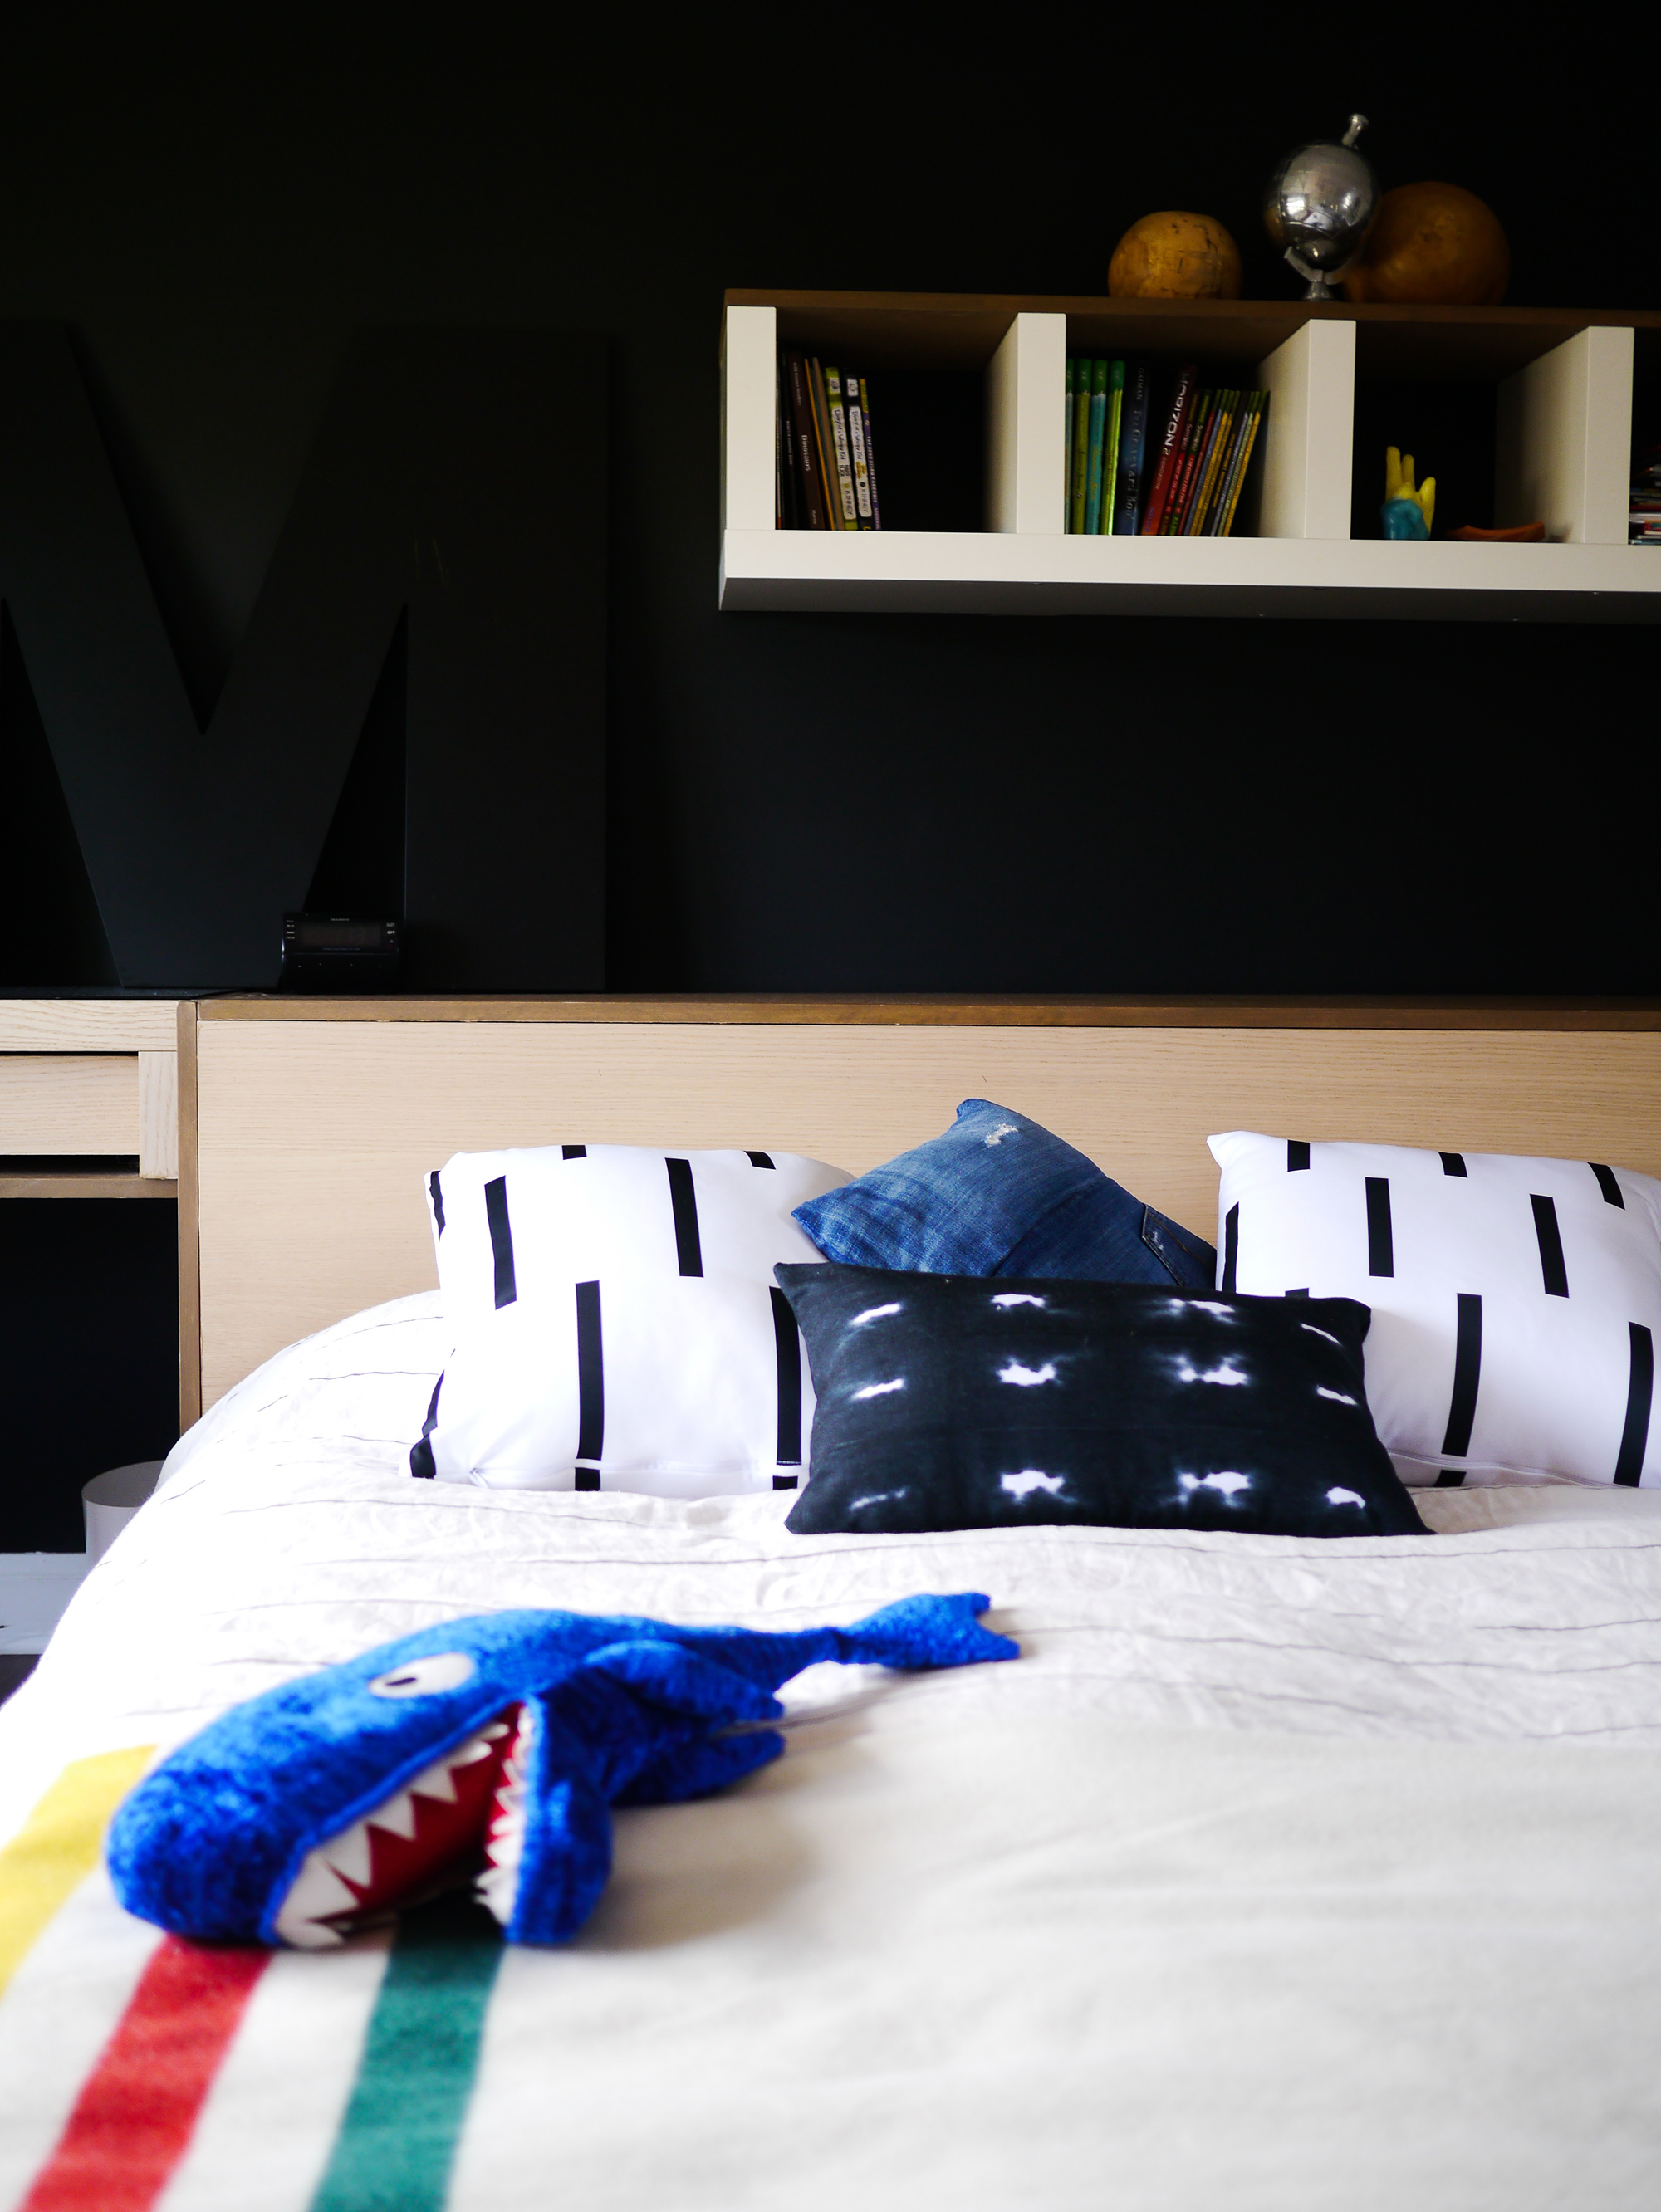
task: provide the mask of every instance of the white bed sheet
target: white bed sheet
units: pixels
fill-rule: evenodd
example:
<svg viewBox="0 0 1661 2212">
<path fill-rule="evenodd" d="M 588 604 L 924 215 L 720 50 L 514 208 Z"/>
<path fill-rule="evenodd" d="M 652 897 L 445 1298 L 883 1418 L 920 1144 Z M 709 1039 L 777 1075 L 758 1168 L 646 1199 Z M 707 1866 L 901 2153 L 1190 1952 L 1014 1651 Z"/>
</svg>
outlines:
<svg viewBox="0 0 1661 2212">
<path fill-rule="evenodd" d="M 788 1496 L 705 1501 L 530 1495 L 414 1485 L 399 1470 L 444 1350 L 435 1310 L 410 1300 L 326 1334 L 211 1415 L 72 1605 L 35 1677 L 0 1715 L 0 1837 L 70 1758 L 125 1743 L 173 1743 L 231 1701 L 428 1622 L 497 1606 L 546 1605 L 757 1624 L 849 1619 L 910 1590 L 983 1589 L 1024 1653 L 1015 1664 L 914 1678 L 821 1668 L 795 1692 L 787 1759 L 720 1800 L 620 1814 L 617 1873 L 599 1913 L 570 1950 L 510 1956 L 498 1982 L 451 2201 L 459 2212 L 580 2203 L 587 2212 L 939 2206 L 1452 2212 L 1654 2203 L 1661 2117 L 1661 1498 L 1553 1486 L 1420 1494 L 1435 1535 L 1334 1541 L 1090 1529 L 797 1540 L 782 1528 Z M 304 2206 L 319 2160 L 277 2070 L 244 2057 L 163 2202 L 167 2212 L 223 2203 L 232 2160 L 240 2208 Z M 0 2006 L 0 2202 L 21 2191 L 79 2075 L 38 2027 L 64 1967 L 43 1954 Z M 373 1971 L 362 1948 L 283 1966 L 313 2006 Z M 134 1940 L 95 1877 L 82 1908 L 124 1960 Z M 273 2157 L 242 2155 L 265 2127 Z"/>
</svg>

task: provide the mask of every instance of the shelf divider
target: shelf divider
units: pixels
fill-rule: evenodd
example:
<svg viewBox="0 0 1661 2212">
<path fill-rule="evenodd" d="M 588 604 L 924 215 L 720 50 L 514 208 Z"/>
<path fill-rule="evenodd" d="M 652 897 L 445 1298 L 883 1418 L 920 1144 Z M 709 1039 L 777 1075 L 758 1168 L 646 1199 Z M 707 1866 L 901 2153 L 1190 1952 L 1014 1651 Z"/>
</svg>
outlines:
<svg viewBox="0 0 1661 2212">
<path fill-rule="evenodd" d="M 1258 365 L 1259 384 L 1271 395 L 1264 428 L 1267 442 L 1256 534 L 1262 538 L 1349 539 L 1356 339 L 1354 322 L 1310 320 Z"/>
<path fill-rule="evenodd" d="M 1634 336 L 1632 328 L 1593 327 L 1583 330 L 1503 381 L 1499 390 L 1496 466 L 1496 522 L 1503 527 L 1543 520 L 1548 538 L 1560 542 L 1623 545 L 1627 543 Z"/>
<path fill-rule="evenodd" d="M 720 472 L 722 529 L 773 529 L 776 521 L 776 310 L 770 307 L 729 307 L 725 309 L 721 350 L 721 448 Z"/>
<path fill-rule="evenodd" d="M 988 431 L 986 528 L 992 532 L 1051 536 L 1064 534 L 1066 456 L 1064 447 L 1067 319 L 1062 313 L 1019 313 L 991 360 L 988 374 Z"/>
</svg>

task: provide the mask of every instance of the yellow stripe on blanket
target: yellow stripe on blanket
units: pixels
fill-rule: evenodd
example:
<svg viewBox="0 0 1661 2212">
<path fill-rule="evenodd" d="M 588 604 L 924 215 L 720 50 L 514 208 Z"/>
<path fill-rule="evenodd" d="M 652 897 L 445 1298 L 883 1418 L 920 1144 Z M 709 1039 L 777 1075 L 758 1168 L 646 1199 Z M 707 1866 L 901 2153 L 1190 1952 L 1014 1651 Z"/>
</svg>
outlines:
<svg viewBox="0 0 1661 2212">
<path fill-rule="evenodd" d="M 21 1831 L 0 1852 L 0 1993 L 3 1991 L 21 1963 L 55 1913 L 97 1863 L 113 1814 L 155 1759 L 155 1747 L 137 1746 L 76 1760 L 66 1767 L 38 1802 Z"/>
</svg>

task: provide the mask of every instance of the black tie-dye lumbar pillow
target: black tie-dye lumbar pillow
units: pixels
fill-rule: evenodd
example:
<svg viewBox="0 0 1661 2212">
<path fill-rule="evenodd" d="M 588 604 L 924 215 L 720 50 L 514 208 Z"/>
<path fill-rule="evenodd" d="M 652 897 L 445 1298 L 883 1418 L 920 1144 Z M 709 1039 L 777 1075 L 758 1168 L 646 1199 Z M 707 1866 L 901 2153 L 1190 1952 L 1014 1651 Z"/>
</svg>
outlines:
<svg viewBox="0 0 1661 2212">
<path fill-rule="evenodd" d="M 835 1266 L 781 1265 L 775 1270 L 806 1340 L 816 1398 L 807 1485 L 788 1518 L 794 1532 L 905 1532 L 1066 1522 L 1342 1537 L 1424 1534 L 1424 1526 L 1377 1437 L 1365 1397 L 1362 1351 L 1370 1311 L 1357 1301 L 1183 1294 L 1137 1285 L 925 1274 Z"/>
</svg>

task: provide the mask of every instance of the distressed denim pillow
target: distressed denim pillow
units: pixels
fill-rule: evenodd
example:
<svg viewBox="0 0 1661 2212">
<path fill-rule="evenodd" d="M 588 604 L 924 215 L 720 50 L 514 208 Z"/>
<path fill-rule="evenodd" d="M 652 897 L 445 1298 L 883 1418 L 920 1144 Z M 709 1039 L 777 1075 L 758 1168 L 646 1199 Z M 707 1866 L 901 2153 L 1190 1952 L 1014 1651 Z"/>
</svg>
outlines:
<svg viewBox="0 0 1661 2212">
<path fill-rule="evenodd" d="M 1027 1117 L 979 1098 L 962 1102 L 952 1128 L 928 1142 L 795 1209 L 793 1217 L 828 1260 L 848 1265 L 943 1273 L 1055 1278 L 1210 1289 L 1215 1283 L 1215 1253 L 1206 1241 L 1137 1200 L 1081 1153 Z"/>
</svg>

